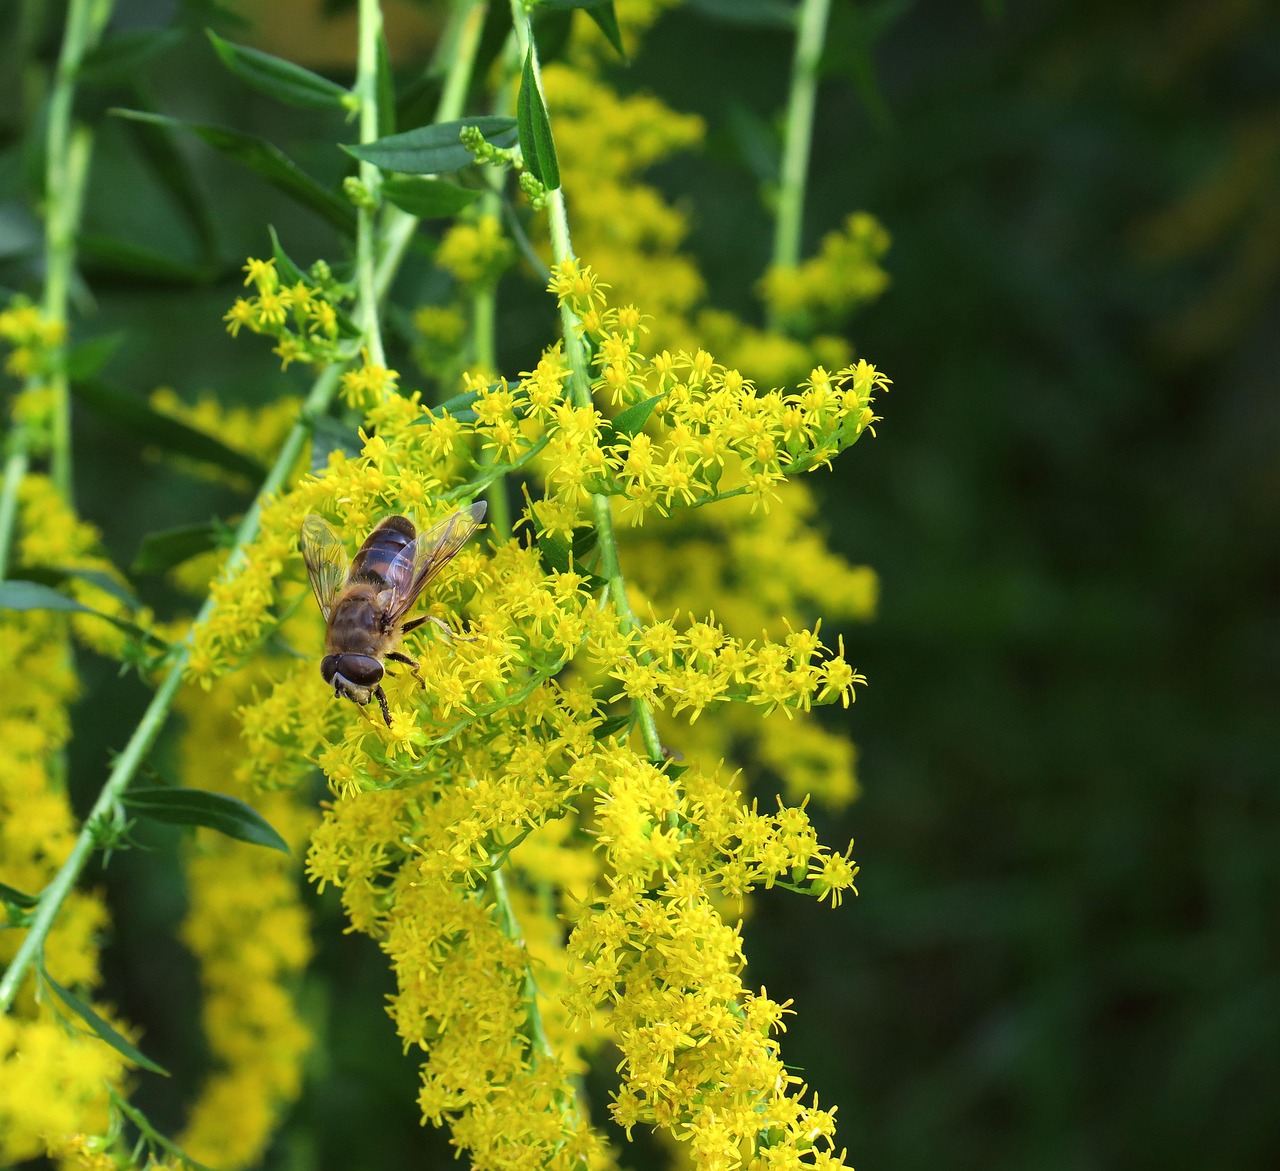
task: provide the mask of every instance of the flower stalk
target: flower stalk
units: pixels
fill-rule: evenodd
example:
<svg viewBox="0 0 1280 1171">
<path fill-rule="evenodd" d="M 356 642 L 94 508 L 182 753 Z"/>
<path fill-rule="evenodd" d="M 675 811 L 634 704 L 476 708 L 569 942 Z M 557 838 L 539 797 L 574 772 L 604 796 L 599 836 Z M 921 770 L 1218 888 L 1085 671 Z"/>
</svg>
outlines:
<svg viewBox="0 0 1280 1171">
<path fill-rule="evenodd" d="M 772 260 L 773 267 L 793 267 L 799 263 L 806 187 L 810 160 L 819 66 L 824 44 L 831 0 L 802 0 L 797 15 L 797 31 L 777 202 Z M 769 328 L 778 329 L 779 323 L 771 319 Z"/>
</svg>

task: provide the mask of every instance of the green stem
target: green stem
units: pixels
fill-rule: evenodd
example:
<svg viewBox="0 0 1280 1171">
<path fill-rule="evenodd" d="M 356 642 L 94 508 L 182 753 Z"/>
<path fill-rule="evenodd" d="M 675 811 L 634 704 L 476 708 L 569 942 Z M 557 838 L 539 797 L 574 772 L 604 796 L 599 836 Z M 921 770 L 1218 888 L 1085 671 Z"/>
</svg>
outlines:
<svg viewBox="0 0 1280 1171">
<path fill-rule="evenodd" d="M 618 613 L 624 630 L 639 632 L 642 628 L 630 605 L 620 563 L 609 495 L 596 493 L 591 497 L 597 532 L 597 544 L 601 557 L 601 575 L 607 583 L 607 591 Z M 571 370 L 570 391 L 574 404 L 579 407 L 592 407 L 588 359 L 581 338 L 579 319 L 567 303 L 562 303 L 560 310 L 566 358 Z M 575 259 L 562 188 L 548 192 L 547 200 L 553 261 L 557 266 Z M 648 755 L 653 764 L 661 764 L 665 758 L 652 709 L 644 700 L 635 699 L 634 708 Z M 541 87 L 540 67 L 535 43 L 526 35 L 526 44 L 533 45 L 533 71 L 536 82 Z"/>
<path fill-rule="evenodd" d="M 3 486 L 0 490 L 0 581 L 6 577 L 16 519 L 18 491 L 29 467 L 26 428 L 18 425 L 11 434 L 5 464 Z"/>
<path fill-rule="evenodd" d="M 385 355 L 380 329 L 376 286 L 377 210 L 382 173 L 375 165 L 362 161 L 359 167 L 359 177 L 364 193 L 357 209 L 357 248 L 358 320 L 360 324 L 368 361 L 374 365 L 385 366 Z M 378 136 L 378 104 L 377 93 L 378 47 L 382 26 L 382 18 L 379 0 L 360 0 L 356 92 L 360 103 L 360 142 L 373 142 Z"/>
<path fill-rule="evenodd" d="M 45 147 L 45 281 L 42 307 L 45 318 L 65 324 L 67 319 L 67 293 L 74 262 L 75 238 L 78 230 L 92 142 L 91 134 L 86 127 L 73 127 L 72 118 L 75 89 L 81 62 L 87 50 L 95 43 L 111 12 L 111 0 L 71 0 L 49 105 Z M 52 427 L 52 478 L 62 497 L 70 503 L 73 489 L 69 388 L 66 373 L 66 340 L 56 348 L 45 382 L 55 394 Z"/>
<path fill-rule="evenodd" d="M 798 24 L 777 203 L 772 263 L 776 267 L 793 267 L 799 263 L 805 193 L 810 157 L 819 63 L 822 54 L 831 0 L 802 0 L 798 14 Z M 776 328 L 776 322 L 770 321 L 771 328 Z"/>
</svg>

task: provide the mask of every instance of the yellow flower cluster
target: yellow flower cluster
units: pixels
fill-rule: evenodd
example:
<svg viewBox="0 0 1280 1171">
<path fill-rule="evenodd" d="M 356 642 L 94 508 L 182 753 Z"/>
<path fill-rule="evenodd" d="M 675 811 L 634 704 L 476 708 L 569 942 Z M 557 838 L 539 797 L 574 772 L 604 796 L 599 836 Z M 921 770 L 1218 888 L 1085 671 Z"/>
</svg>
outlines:
<svg viewBox="0 0 1280 1171">
<path fill-rule="evenodd" d="M 688 1144 L 694 1165 L 709 1171 L 840 1166 L 843 1159 L 831 1151 L 835 1112 L 804 1104 L 802 1083 L 784 1067 L 773 1033 L 780 1029 L 787 1006 L 744 988 L 740 974 L 745 965 L 740 930 L 722 920 L 711 898 L 718 892 L 737 899 L 754 885 L 807 880 L 834 899 L 851 886 L 857 868 L 821 848 L 802 808 L 782 808 L 771 818 L 743 806 L 718 774 L 691 769 L 678 777 L 650 765 L 621 761 L 600 777 L 593 834 L 606 853 L 608 878 L 579 909 L 567 947 L 571 959 L 569 1005 L 574 1020 L 585 1023 L 604 1017 L 623 1057 L 623 1083 L 611 1103 L 614 1119 L 629 1132 L 638 1124 L 657 1125 Z"/>
<path fill-rule="evenodd" d="M 283 369 L 295 360 L 323 366 L 340 356 L 342 334 L 356 334 L 340 306 L 349 293 L 332 278 L 327 266 L 316 264 L 309 276 L 296 272 L 290 274 L 291 284 L 282 283 L 275 258 L 265 260 L 250 259 L 246 265 L 245 286 L 254 286 L 254 296 L 237 299 L 224 317 L 228 331 L 235 337 L 242 328 L 278 339 L 274 351 L 281 359 Z"/>
<path fill-rule="evenodd" d="M 795 590 L 762 603 L 753 638 L 708 615 L 632 625 L 604 595 L 592 493 L 608 493 L 657 513 L 730 495 L 759 504 L 791 473 L 830 459 L 872 423 L 871 398 L 885 379 L 865 364 L 831 375 L 817 370 L 796 394 L 763 393 L 703 352 L 643 356 L 644 321 L 634 308 L 611 308 L 590 269 L 558 269 L 554 286 L 584 318 L 594 400 L 617 415 L 571 400 L 571 370 L 557 345 L 515 383 L 470 378 L 466 395 L 431 411 L 412 397 L 369 395 L 361 456 L 330 454 L 328 466 L 267 503 L 243 566 L 213 587 L 214 613 L 196 635 L 189 669 L 207 685 L 275 638 L 318 655 L 323 635 L 297 551 L 297 533 L 308 512 L 328 517 L 354 546 L 388 513 L 407 512 L 423 525 L 473 497 L 500 473 L 526 468 L 539 475 L 521 518 L 537 541 L 471 542 L 430 585 L 430 622 L 405 640 L 422 676 L 399 669 L 385 677 L 391 725 L 333 697 L 312 662 L 269 666 L 272 683 L 239 711 L 246 746 L 239 778 L 260 791 L 297 789 L 318 763 L 336 797 L 312 837 L 306 868 L 314 882 L 338 886 L 352 927 L 381 941 L 398 979 L 390 1010 L 403 1041 L 423 1050 L 422 1114 L 447 1123 L 476 1168 L 606 1166 L 611 1156 L 577 1100 L 575 1080 L 604 1039 L 626 1058 L 614 1113 L 622 1125 L 655 1124 L 690 1142 L 708 1166 L 820 1166 L 830 1163 L 830 1114 L 803 1103 L 772 1038 L 783 1008 L 741 984 L 741 940 L 715 908 L 760 886 L 781 885 L 835 902 L 852 887 L 856 866 L 820 845 L 801 805 L 764 815 L 742 801 L 734 775 L 704 762 L 654 764 L 639 750 L 636 705 L 665 708 L 675 745 L 727 705 L 803 718 L 812 704 L 849 702 L 861 675 L 810 632 L 781 621 Z M 806 539 L 803 507 L 791 498 L 778 527 L 743 531 L 739 558 L 751 560 L 759 543 L 790 532 L 815 564 L 834 570 L 831 588 L 848 612 L 869 609 L 875 586 Z M 656 468 L 687 467 L 685 487 L 651 495 Z M 575 923 L 566 949 L 563 920 Z"/>
<path fill-rule="evenodd" d="M 13 298 L 7 308 L 0 310 L 0 337 L 11 349 L 5 363 L 6 372 L 20 379 L 28 379 L 43 372 L 51 355 L 62 345 L 66 335 L 66 323 L 46 317 L 38 306 L 33 304 L 25 297 L 18 295 Z"/>
<path fill-rule="evenodd" d="M 299 1097 L 303 1061 L 312 1041 L 291 992 L 311 956 L 310 925 L 297 888 L 297 859 L 214 834 L 199 834 L 185 852 L 190 907 L 180 935 L 200 963 L 206 1036 L 217 1066 L 194 1105 L 180 1146 L 198 1161 L 231 1171 L 258 1164 L 284 1111 Z M 235 709 L 246 698 L 257 671 L 210 695 L 188 690 L 179 698 L 186 725 L 181 746 L 183 784 L 252 801 L 258 811 L 284 836 L 296 853 L 302 850 L 316 819 L 302 793 L 255 794 L 245 780 L 244 755 L 238 743 Z"/>
<path fill-rule="evenodd" d="M 850 214 L 841 230 L 830 232 L 822 239 L 819 254 L 794 267 L 774 267 L 760 282 L 765 301 L 789 328 L 804 335 L 811 334 L 816 326 L 840 322 L 857 306 L 879 296 L 888 285 L 888 275 L 878 262 L 890 246 L 890 235 L 875 218 L 864 212 Z"/>
<path fill-rule="evenodd" d="M 87 572 L 89 577 L 70 575 L 62 589 L 80 603 L 96 611 L 131 622 L 144 629 L 151 629 L 153 616 L 148 608 L 132 606 L 120 593 L 128 590 L 124 579 L 109 558 L 101 553 L 101 537 L 95 526 L 78 518 L 46 475 L 28 475 L 19 489 L 21 532 L 19 548 L 21 566 L 53 570 Z M 105 656 L 141 663 L 144 658 L 134 636 L 99 616 L 77 613 L 70 615 L 71 629 L 84 645 Z M 98 583 L 105 581 L 114 583 L 114 590 Z"/>
<path fill-rule="evenodd" d="M 503 234 L 498 217 L 482 213 L 473 220 L 460 220 L 449 227 L 435 252 L 435 262 L 462 285 L 472 287 L 493 287 L 515 258 L 515 247 L 507 236 Z"/>
<path fill-rule="evenodd" d="M 7 686 L 0 729 L 0 882 L 34 896 L 46 886 L 72 849 L 78 827 L 64 786 L 64 751 L 70 735 L 68 708 L 77 691 L 64 615 L 6 612 L 0 615 L 0 657 L 9 664 L 39 664 L 39 672 L 20 686 Z M 0 1164 L 8 1166 L 45 1153 L 48 1145 L 64 1134 L 102 1131 L 108 1120 L 108 1087 L 121 1088 L 126 1075 L 125 1061 L 116 1051 L 82 1032 L 77 1022 L 55 1019 L 48 1002 L 37 1006 L 29 983 L 18 999 L 16 1013 L 0 1015 Z M 100 982 L 98 940 L 108 927 L 108 913 L 100 892 L 76 891 L 69 896 L 43 948 L 47 970 L 60 984 L 84 992 Z M 0 932 L 0 968 L 9 965 L 25 934 L 17 928 Z M 110 1010 L 95 1004 L 98 1014 L 111 1018 Z"/>
<path fill-rule="evenodd" d="M 888 387 L 888 379 L 865 360 L 833 373 L 816 367 L 796 393 L 759 392 L 736 370 L 721 366 L 707 351 L 668 353 L 646 358 L 640 348 L 641 321 L 634 308 L 605 308 L 603 287 L 590 269 L 571 262 L 554 270 L 550 289 L 579 316 L 597 374 L 592 391 L 614 403 L 651 404 L 658 435 L 620 433 L 595 415 L 579 414 L 571 447 L 558 453 L 551 486 L 565 503 L 584 502 L 591 491 L 622 496 L 633 523 L 643 523 L 645 511 L 700 505 L 724 496 L 746 494 L 766 508 L 786 476 L 815 469 L 852 444 L 874 423 L 872 404 L 876 392 Z"/>
</svg>

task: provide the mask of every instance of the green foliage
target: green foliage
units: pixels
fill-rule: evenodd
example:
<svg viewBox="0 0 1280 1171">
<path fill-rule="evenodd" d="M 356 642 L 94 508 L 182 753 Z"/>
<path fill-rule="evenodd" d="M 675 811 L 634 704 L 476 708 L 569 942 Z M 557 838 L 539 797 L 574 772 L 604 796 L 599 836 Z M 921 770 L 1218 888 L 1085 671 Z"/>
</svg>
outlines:
<svg viewBox="0 0 1280 1171">
<path fill-rule="evenodd" d="M 147 788 L 136 786 L 130 788 L 121 801 L 132 813 L 168 824 L 209 828 L 234 839 L 289 853 L 288 845 L 278 832 L 252 807 L 241 800 L 218 793 L 186 788 L 172 787 Z"/>
</svg>

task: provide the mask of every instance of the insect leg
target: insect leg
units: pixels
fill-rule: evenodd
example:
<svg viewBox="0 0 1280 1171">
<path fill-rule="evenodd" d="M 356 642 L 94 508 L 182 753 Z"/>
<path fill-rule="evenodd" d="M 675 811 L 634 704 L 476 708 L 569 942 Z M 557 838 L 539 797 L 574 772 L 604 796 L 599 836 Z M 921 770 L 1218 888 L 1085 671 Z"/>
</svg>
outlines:
<svg viewBox="0 0 1280 1171">
<path fill-rule="evenodd" d="M 387 699 L 384 691 L 380 684 L 373 688 L 372 692 L 378 701 L 386 724 L 390 728 L 392 724 Z"/>
<path fill-rule="evenodd" d="M 422 616 L 404 623 L 402 627 L 402 632 L 407 633 L 417 628 L 422 625 L 427 621 L 429 616 Z"/>
<path fill-rule="evenodd" d="M 400 652 L 393 651 L 386 654 L 386 658 L 408 665 L 420 684 L 425 688 L 425 682 L 420 670 L 420 665 L 417 661 L 406 655 Z"/>
</svg>

